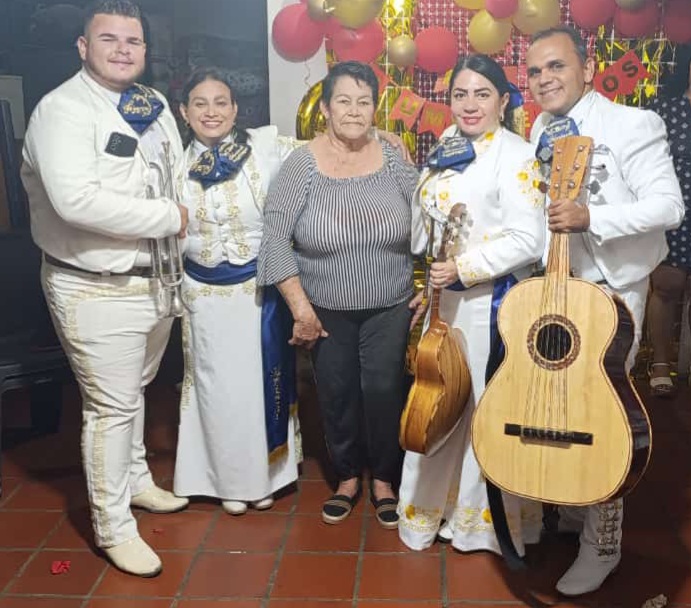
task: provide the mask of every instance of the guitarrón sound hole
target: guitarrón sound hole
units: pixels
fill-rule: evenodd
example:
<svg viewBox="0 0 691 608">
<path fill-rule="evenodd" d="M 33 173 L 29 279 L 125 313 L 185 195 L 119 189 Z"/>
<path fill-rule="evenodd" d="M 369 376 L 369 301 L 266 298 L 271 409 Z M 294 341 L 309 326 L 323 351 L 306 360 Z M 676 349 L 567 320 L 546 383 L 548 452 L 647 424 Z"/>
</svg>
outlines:
<svg viewBox="0 0 691 608">
<path fill-rule="evenodd" d="M 549 361 L 559 361 L 563 359 L 568 355 L 572 348 L 572 339 L 570 334 L 564 326 L 555 323 L 551 323 L 539 328 L 536 339 L 536 348 L 539 354 L 545 359 Z"/>
</svg>

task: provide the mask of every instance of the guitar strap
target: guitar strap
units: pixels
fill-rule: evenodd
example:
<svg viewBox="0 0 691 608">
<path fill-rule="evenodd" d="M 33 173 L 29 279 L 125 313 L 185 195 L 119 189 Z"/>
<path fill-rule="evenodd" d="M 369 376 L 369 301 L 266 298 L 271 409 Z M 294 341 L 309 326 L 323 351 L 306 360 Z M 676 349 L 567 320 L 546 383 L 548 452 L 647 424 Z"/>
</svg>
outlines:
<svg viewBox="0 0 691 608">
<path fill-rule="evenodd" d="M 519 572 L 527 569 L 525 561 L 519 556 L 510 533 L 502 496 L 500 489 L 486 479 L 486 484 L 489 506 L 493 524 L 502 555 L 508 568 L 513 572 Z M 503 343 L 497 332 L 491 332 L 491 346 L 485 376 L 486 385 L 495 373 L 503 360 L 505 351 Z M 491 326 L 496 324 L 491 322 Z"/>
</svg>

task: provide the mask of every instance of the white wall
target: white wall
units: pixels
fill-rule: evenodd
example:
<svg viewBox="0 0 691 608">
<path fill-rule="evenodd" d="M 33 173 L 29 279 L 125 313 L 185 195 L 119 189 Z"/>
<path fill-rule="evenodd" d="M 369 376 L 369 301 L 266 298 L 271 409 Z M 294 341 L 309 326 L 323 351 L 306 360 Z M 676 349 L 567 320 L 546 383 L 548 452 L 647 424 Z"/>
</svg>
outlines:
<svg viewBox="0 0 691 608">
<path fill-rule="evenodd" d="M 280 133 L 286 135 L 295 135 L 295 126 L 297 109 L 304 95 L 311 86 L 323 78 L 327 74 L 326 56 L 323 43 L 320 50 L 311 58 L 305 62 L 296 63 L 287 61 L 280 57 L 274 49 L 271 40 L 271 29 L 274 17 L 284 6 L 298 2 L 300 0 L 267 0 L 268 32 L 267 38 L 270 92 L 270 110 L 271 124 L 276 125 Z"/>
</svg>

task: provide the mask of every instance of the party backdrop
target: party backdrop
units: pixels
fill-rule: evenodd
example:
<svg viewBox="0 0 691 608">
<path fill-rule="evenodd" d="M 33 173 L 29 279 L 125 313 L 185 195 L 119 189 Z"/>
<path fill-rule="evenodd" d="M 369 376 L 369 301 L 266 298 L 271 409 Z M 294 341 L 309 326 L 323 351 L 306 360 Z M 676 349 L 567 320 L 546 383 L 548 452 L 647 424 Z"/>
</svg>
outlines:
<svg viewBox="0 0 691 608">
<path fill-rule="evenodd" d="M 482 51 L 493 56 L 505 67 L 509 77 L 523 93 L 526 101 L 518 126 L 526 135 L 538 110 L 527 91 L 525 55 L 531 35 L 542 29 L 562 23 L 578 27 L 599 67 L 596 88 L 617 102 L 640 105 L 657 94 L 661 73 L 673 67 L 676 43 L 691 42 L 691 0 L 302 0 L 283 8 L 272 23 L 272 40 L 277 52 L 292 61 L 302 61 L 314 54 L 325 39 L 329 63 L 352 59 L 370 63 L 380 79 L 381 97 L 376 119 L 379 127 L 400 133 L 419 162 L 423 160 L 430 146 L 450 122 L 446 76 L 460 55 Z M 318 107 L 322 84 L 316 83 L 306 91 L 296 117 L 297 136 L 308 138 L 324 126 Z"/>
</svg>

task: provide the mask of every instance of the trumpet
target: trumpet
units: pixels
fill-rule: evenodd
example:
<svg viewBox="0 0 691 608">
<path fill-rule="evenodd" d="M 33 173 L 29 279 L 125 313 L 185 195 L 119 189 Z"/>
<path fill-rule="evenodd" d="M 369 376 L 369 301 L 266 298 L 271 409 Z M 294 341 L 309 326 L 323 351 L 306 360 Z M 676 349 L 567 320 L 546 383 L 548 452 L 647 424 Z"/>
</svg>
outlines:
<svg viewBox="0 0 691 608">
<path fill-rule="evenodd" d="M 159 281 L 163 297 L 162 307 L 163 317 L 181 317 L 184 310 L 181 293 L 181 287 L 183 279 L 183 263 L 182 252 L 177 234 L 157 239 L 150 239 L 149 244 L 154 272 Z M 158 162 L 154 161 L 149 162 L 150 169 L 156 174 L 158 183 L 159 195 L 175 201 L 175 192 L 169 142 L 163 142 L 163 152 Z M 158 198 L 152 185 L 147 185 L 146 191 L 148 199 Z"/>
</svg>

